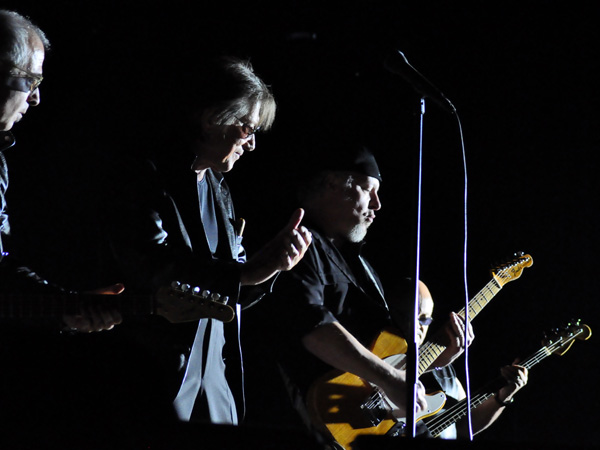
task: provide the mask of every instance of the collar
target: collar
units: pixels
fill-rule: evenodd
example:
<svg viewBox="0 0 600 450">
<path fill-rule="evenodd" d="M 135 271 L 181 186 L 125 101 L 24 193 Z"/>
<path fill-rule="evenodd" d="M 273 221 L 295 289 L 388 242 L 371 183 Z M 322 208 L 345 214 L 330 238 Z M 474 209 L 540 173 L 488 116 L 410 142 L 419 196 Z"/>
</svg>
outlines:
<svg viewBox="0 0 600 450">
<path fill-rule="evenodd" d="M 16 141 L 11 131 L 0 131 L 0 151 L 3 151 L 15 145 Z"/>
</svg>

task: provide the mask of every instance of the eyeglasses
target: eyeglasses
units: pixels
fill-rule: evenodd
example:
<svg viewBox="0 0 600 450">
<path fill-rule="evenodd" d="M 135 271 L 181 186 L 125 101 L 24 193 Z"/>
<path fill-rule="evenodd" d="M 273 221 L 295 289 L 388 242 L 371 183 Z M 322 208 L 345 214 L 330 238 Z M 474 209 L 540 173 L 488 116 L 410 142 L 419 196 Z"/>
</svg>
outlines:
<svg viewBox="0 0 600 450">
<path fill-rule="evenodd" d="M 38 88 L 44 78 L 40 75 L 37 75 L 17 66 L 13 66 L 13 68 L 26 74 L 25 76 L 21 76 L 9 75 L 5 77 L 5 84 L 9 89 L 16 90 L 30 94 L 34 92 Z"/>
<path fill-rule="evenodd" d="M 430 326 L 433 321 L 433 317 L 419 317 L 418 320 L 419 324 L 423 326 Z"/>
<path fill-rule="evenodd" d="M 243 138 L 245 139 L 255 134 L 261 130 L 261 126 L 255 127 L 253 126 L 243 122 L 241 119 L 237 118 L 235 118 L 243 124 L 239 125 L 238 125 L 241 129 L 244 134 Z"/>
</svg>

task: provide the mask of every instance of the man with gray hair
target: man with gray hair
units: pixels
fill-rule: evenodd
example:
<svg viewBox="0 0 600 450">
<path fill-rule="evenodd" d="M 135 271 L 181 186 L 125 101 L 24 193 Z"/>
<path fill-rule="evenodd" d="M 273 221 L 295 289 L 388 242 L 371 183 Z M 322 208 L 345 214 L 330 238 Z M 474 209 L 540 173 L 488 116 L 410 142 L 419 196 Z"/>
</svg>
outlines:
<svg viewBox="0 0 600 450">
<path fill-rule="evenodd" d="M 6 201 L 6 191 L 8 187 L 8 168 L 4 152 L 15 145 L 15 139 L 11 131 L 15 123 L 21 121 L 30 107 L 40 105 L 40 84 L 43 78 L 43 64 L 46 52 L 51 45 L 44 32 L 27 18 L 17 12 L 6 10 L 0 10 L 0 253 L 0 288 L 1 292 L 44 293 L 53 293 L 64 292 L 61 288 L 51 285 L 8 254 L 4 245 L 10 232 Z M 62 319 L 67 328 L 85 332 L 109 329 L 122 320 L 117 310 L 107 308 L 106 310 L 85 312 L 81 315 L 64 315 Z M 122 285 L 118 284 L 97 290 L 96 293 L 110 294 L 119 293 L 123 290 Z"/>
<path fill-rule="evenodd" d="M 30 106 L 37 106 L 40 102 L 39 86 L 42 80 L 42 68 L 45 52 L 49 47 L 49 42 L 44 33 L 27 19 L 16 12 L 4 10 L 0 10 L 0 244 L 0 261 L 5 254 L 2 243 L 2 235 L 7 235 L 10 229 L 6 212 L 6 204 L 5 195 L 8 184 L 8 171 L 3 151 L 15 145 L 15 139 L 10 131 L 15 123 L 21 120 Z"/>
<path fill-rule="evenodd" d="M 223 174 L 231 171 L 244 155 L 255 150 L 258 130 L 271 128 L 275 115 L 275 100 L 269 88 L 255 73 L 249 62 L 238 58 L 224 57 L 209 60 L 192 61 L 180 72 L 175 72 L 176 82 L 160 81 L 168 87 L 184 80 L 194 80 L 186 86 L 185 96 L 177 97 L 173 105 L 173 89 L 163 89 L 154 96 L 152 110 L 160 124 L 147 133 L 151 141 L 144 149 L 144 160 L 154 147 L 158 153 L 153 161 L 141 162 L 118 179 L 130 181 L 124 192 L 115 193 L 113 202 L 105 210 L 113 211 L 112 246 L 120 275 L 130 290 L 155 289 L 174 280 L 227 297 L 235 312 L 235 319 L 228 323 L 207 317 L 174 327 L 170 324 L 153 328 L 164 336 L 153 341 L 158 343 L 153 350 L 171 368 L 174 403 L 180 420 L 236 425 L 244 419 L 244 383 L 240 336 L 241 306 L 253 304 L 271 285 L 280 272 L 289 270 L 300 261 L 311 242 L 311 235 L 301 224 L 303 209 L 295 210 L 286 226 L 249 258 L 242 244 L 244 221 L 236 216 L 231 195 Z M 166 104 L 162 106 L 157 95 L 165 95 Z M 167 120 L 176 120 L 172 127 L 164 125 Z"/>
</svg>

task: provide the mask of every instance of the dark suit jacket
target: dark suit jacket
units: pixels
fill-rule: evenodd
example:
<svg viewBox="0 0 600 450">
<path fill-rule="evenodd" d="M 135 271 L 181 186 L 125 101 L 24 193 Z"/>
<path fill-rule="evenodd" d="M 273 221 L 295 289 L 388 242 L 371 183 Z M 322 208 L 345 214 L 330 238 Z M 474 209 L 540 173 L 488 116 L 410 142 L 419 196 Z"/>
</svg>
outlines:
<svg viewBox="0 0 600 450">
<path fill-rule="evenodd" d="M 170 285 L 175 280 L 215 292 L 230 298 L 229 303 L 234 305 L 240 300 L 240 262 L 245 262 L 245 253 L 238 235 L 231 195 L 222 175 L 208 170 L 205 176 L 214 193 L 216 221 L 219 229 L 219 242 L 214 256 L 210 251 L 201 217 L 198 196 L 196 174 L 187 167 L 177 172 L 162 174 L 158 172 L 153 164 L 147 164 L 139 177 L 132 178 L 121 191 L 115 193 L 114 199 L 121 207 L 116 208 L 110 225 L 111 245 L 120 274 L 128 292 L 154 292 L 157 288 Z M 165 365 L 178 370 L 173 382 L 172 391 L 175 395 L 185 370 L 198 322 L 183 324 L 149 323 L 145 321 L 136 327 L 141 339 L 158 348 L 157 352 L 165 361 Z M 238 309 L 237 319 L 225 325 L 226 344 L 223 353 L 227 361 L 227 377 L 239 410 L 243 408 L 242 397 L 243 383 L 237 322 L 240 318 Z M 201 345 L 211 345 L 209 340 Z M 243 417 L 240 410 L 237 417 Z"/>
</svg>

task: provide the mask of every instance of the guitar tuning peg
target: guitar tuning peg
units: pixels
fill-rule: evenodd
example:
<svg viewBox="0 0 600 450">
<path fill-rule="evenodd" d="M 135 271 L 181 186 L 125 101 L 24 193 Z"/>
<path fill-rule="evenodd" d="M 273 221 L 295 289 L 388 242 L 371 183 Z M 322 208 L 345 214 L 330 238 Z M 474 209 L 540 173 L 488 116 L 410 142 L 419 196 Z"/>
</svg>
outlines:
<svg viewBox="0 0 600 450">
<path fill-rule="evenodd" d="M 209 290 L 203 290 L 201 293 L 201 297 L 206 298 L 204 299 L 209 298 L 209 297 L 211 293 Z"/>
<path fill-rule="evenodd" d="M 171 284 L 171 288 L 176 289 L 174 290 L 179 290 L 181 285 L 182 284 L 178 281 L 173 281 Z"/>
<path fill-rule="evenodd" d="M 193 293 L 196 295 L 200 294 L 201 290 L 200 287 L 197 286 L 193 288 Z"/>
<path fill-rule="evenodd" d="M 221 295 L 217 293 L 213 293 L 212 295 L 211 293 L 211 300 L 212 300 L 218 303 L 225 304 L 228 302 L 229 298 L 228 296 L 221 296 Z"/>
<path fill-rule="evenodd" d="M 187 284 L 182 284 L 181 287 L 181 291 L 186 292 L 190 291 L 191 289 L 191 285 Z"/>
</svg>

